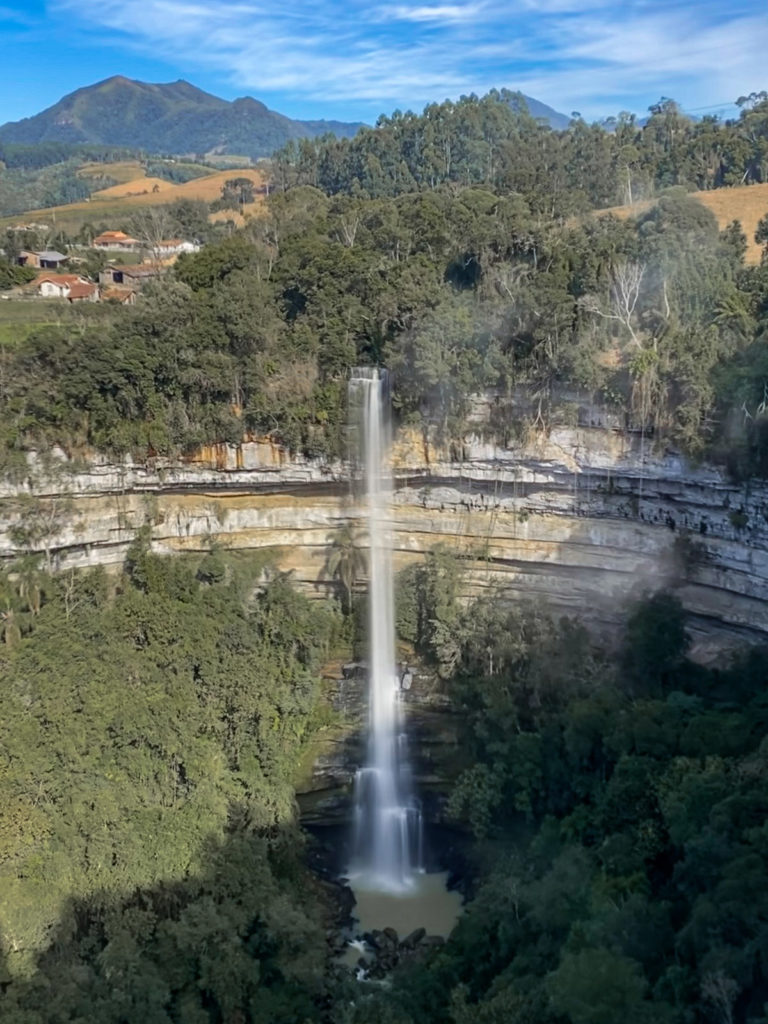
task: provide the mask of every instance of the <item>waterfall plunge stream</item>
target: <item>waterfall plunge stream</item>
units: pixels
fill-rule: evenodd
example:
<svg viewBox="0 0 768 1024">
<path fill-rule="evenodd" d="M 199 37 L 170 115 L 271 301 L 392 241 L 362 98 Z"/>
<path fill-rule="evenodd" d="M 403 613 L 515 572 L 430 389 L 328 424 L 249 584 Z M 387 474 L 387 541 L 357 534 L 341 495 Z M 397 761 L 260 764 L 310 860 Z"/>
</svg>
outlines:
<svg viewBox="0 0 768 1024">
<path fill-rule="evenodd" d="M 400 701 L 400 684 L 395 657 L 393 572 L 389 523 L 392 483 L 389 465 L 389 384 L 387 372 L 371 368 L 355 369 L 350 380 L 350 408 L 357 408 L 360 451 L 364 470 L 365 499 L 369 544 L 369 724 L 367 762 L 357 773 L 355 785 L 355 824 L 354 851 L 350 874 L 355 888 L 388 893 L 407 893 L 413 889 L 418 875 L 423 873 L 422 816 L 412 790 L 406 735 L 403 729 Z"/>
</svg>

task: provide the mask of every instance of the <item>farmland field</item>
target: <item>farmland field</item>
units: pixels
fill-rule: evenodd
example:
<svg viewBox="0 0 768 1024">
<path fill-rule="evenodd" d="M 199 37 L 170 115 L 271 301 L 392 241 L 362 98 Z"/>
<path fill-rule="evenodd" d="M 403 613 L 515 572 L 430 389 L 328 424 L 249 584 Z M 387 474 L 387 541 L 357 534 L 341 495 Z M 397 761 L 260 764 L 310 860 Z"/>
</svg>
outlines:
<svg viewBox="0 0 768 1024">
<path fill-rule="evenodd" d="M 31 298 L 21 299 L 2 296 L 0 300 L 0 346 L 12 346 L 19 343 L 40 328 L 51 325 L 76 324 L 115 316 L 114 307 L 91 303 L 73 306 L 64 300 Z"/>
<path fill-rule="evenodd" d="M 144 170 L 138 160 L 109 163 L 88 163 L 79 168 L 78 173 L 80 177 L 98 177 L 105 175 L 113 179 L 119 183 L 123 183 L 143 178 L 145 174 Z"/>
<path fill-rule="evenodd" d="M 768 213 L 768 183 L 695 192 L 689 194 L 713 211 L 721 230 L 735 220 L 739 221 L 747 239 L 746 263 L 750 265 L 759 264 L 761 257 L 761 246 L 755 242 L 754 237 L 759 220 Z M 651 207 L 656 200 L 644 200 L 634 204 L 621 206 L 599 211 L 600 214 L 612 213 L 622 219 L 638 215 Z"/>
<path fill-rule="evenodd" d="M 88 200 L 65 205 L 31 211 L 0 219 L 0 227 L 10 226 L 24 220 L 53 224 L 67 231 L 75 232 L 85 223 L 101 225 L 108 223 L 113 227 L 119 227 L 123 218 L 138 208 L 156 205 L 168 204 L 179 198 L 199 199 L 210 202 L 220 197 L 223 183 L 234 176 L 249 178 L 258 187 L 264 184 L 264 172 L 251 168 L 222 170 L 179 185 L 157 178 L 143 177 L 143 170 L 137 165 L 137 175 L 122 183 L 96 193 Z M 104 172 L 114 177 L 111 166 L 127 169 L 130 162 L 118 165 L 101 165 Z M 255 212 L 262 198 L 257 196 L 257 201 L 245 212 Z"/>
</svg>

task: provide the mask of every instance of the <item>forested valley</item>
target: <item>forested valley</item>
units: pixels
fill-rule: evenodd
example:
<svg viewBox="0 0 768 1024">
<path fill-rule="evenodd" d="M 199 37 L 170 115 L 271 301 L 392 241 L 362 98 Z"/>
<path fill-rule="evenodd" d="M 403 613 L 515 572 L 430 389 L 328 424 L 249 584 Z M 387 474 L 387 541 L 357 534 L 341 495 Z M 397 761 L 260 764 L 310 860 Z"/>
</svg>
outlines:
<svg viewBox="0 0 768 1024">
<path fill-rule="evenodd" d="M 293 791 L 298 766 L 329 718 L 319 687 L 323 662 L 358 650 L 360 612 L 355 601 L 308 601 L 267 561 L 211 547 L 207 554 L 159 558 L 140 530 L 119 576 L 96 571 L 50 575 L 33 554 L 6 568 L 0 580 L 0 780 L 0 1019 L 11 1024 L 272 1024 L 508 1024 L 764 1024 L 768 1019 L 767 652 L 754 648 L 716 669 L 689 661 L 685 612 L 675 595 L 661 591 L 629 606 L 617 645 L 600 644 L 577 619 L 556 619 L 542 604 L 509 605 L 499 593 L 467 605 L 461 598 L 462 559 L 441 548 L 397 578 L 399 640 L 441 679 L 461 715 L 462 731 L 448 813 L 470 841 L 466 911 L 447 944 L 397 971 L 386 986 L 362 984 L 327 961 L 328 891 L 307 869 Z M 507 443 L 573 420 L 569 391 L 588 392 L 655 448 L 717 463 L 738 480 L 768 474 L 768 258 L 748 266 L 740 223 L 724 228 L 688 191 L 767 180 L 768 100 L 753 95 L 735 123 L 689 122 L 667 101 L 642 126 L 624 116 L 608 129 L 575 119 L 567 132 L 552 132 L 495 94 L 388 118 L 353 139 L 292 144 L 273 159 L 278 188 L 247 226 L 186 255 L 129 310 L 89 311 L 0 348 L 0 451 L 3 474 L 22 477 L 28 452 L 61 447 L 76 461 L 94 450 L 141 459 L 189 454 L 206 444 L 266 435 L 296 452 L 330 459 L 344 453 L 349 367 L 377 363 L 392 369 L 397 420 L 460 444 L 474 393 L 491 390 L 498 400 L 486 431 Z M 601 210 L 640 196 L 654 201 L 627 217 Z M 768 209 L 756 241 L 768 245 Z"/>
<path fill-rule="evenodd" d="M 445 680 L 464 723 L 449 814 L 474 837 L 465 912 L 447 945 L 397 971 L 390 987 L 359 982 L 327 961 L 328 891 L 307 872 L 291 789 L 302 750 L 329 721 L 318 688 L 318 667 L 333 649 L 350 641 L 352 624 L 333 606 L 302 598 L 265 564 L 214 550 L 198 559 L 154 557 L 139 537 L 118 580 L 101 572 L 52 578 L 28 565 L 4 585 L 5 631 L 1 673 L 3 813 L 2 825 L 3 1019 L 16 1024 L 52 1022 L 335 1021 L 345 1024 L 440 1022 L 568 1024 L 766 1020 L 766 838 L 767 653 L 752 649 L 723 669 L 707 669 L 686 660 L 685 614 L 677 598 L 661 592 L 630 608 L 620 649 L 602 649 L 576 619 L 556 620 L 537 604 L 510 606 L 495 597 L 461 606 L 461 562 L 444 549 L 397 577 L 398 631 Z"/>
</svg>

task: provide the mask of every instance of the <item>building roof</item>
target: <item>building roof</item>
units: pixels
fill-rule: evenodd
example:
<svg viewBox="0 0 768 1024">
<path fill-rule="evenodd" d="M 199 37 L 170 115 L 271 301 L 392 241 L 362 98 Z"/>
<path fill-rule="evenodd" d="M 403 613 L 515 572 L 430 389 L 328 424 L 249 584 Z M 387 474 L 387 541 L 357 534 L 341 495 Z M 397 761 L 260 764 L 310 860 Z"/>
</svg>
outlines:
<svg viewBox="0 0 768 1024">
<path fill-rule="evenodd" d="M 136 294 L 133 290 L 116 287 L 107 289 L 102 292 L 102 299 L 106 301 L 113 300 L 111 301 L 126 302 L 131 300 Z"/>
<path fill-rule="evenodd" d="M 69 299 L 75 299 L 88 298 L 98 291 L 96 284 L 78 282 L 71 285 L 68 296 Z"/>
<path fill-rule="evenodd" d="M 121 231 L 106 231 L 93 239 L 93 245 L 102 242 L 120 242 L 138 244 L 138 240 Z"/>
<path fill-rule="evenodd" d="M 168 239 L 160 241 L 157 245 L 158 248 L 163 247 L 177 247 L 184 244 L 184 240 L 176 238 L 177 239 Z"/>
<path fill-rule="evenodd" d="M 142 277 L 155 276 L 159 273 L 159 269 L 155 265 L 141 264 L 133 265 L 117 265 L 106 268 L 110 271 L 115 271 L 121 273 L 125 276 Z"/>
<path fill-rule="evenodd" d="M 54 250 L 49 250 L 45 251 L 39 251 L 34 254 L 40 259 L 50 261 L 55 261 L 59 262 L 67 259 L 67 256 Z"/>
<path fill-rule="evenodd" d="M 47 273 L 38 276 L 31 284 L 36 287 L 45 282 L 49 282 L 59 286 L 70 286 L 74 284 L 82 282 L 82 278 L 76 274 L 66 274 Z"/>
</svg>

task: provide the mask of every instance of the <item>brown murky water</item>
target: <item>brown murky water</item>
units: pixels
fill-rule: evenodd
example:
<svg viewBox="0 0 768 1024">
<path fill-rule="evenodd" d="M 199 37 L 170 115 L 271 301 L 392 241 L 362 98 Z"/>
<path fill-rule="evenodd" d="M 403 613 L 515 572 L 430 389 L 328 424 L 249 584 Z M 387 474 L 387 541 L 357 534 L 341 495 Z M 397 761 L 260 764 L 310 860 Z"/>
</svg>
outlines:
<svg viewBox="0 0 768 1024">
<path fill-rule="evenodd" d="M 394 928 L 401 939 L 417 928 L 424 927 L 428 935 L 448 936 L 456 923 L 462 910 L 462 898 L 459 892 L 446 890 L 448 872 L 418 875 L 413 888 L 402 894 L 396 894 L 360 889 L 352 885 L 357 902 L 354 912 L 357 923 L 356 931 L 361 933 L 389 927 Z"/>
</svg>

